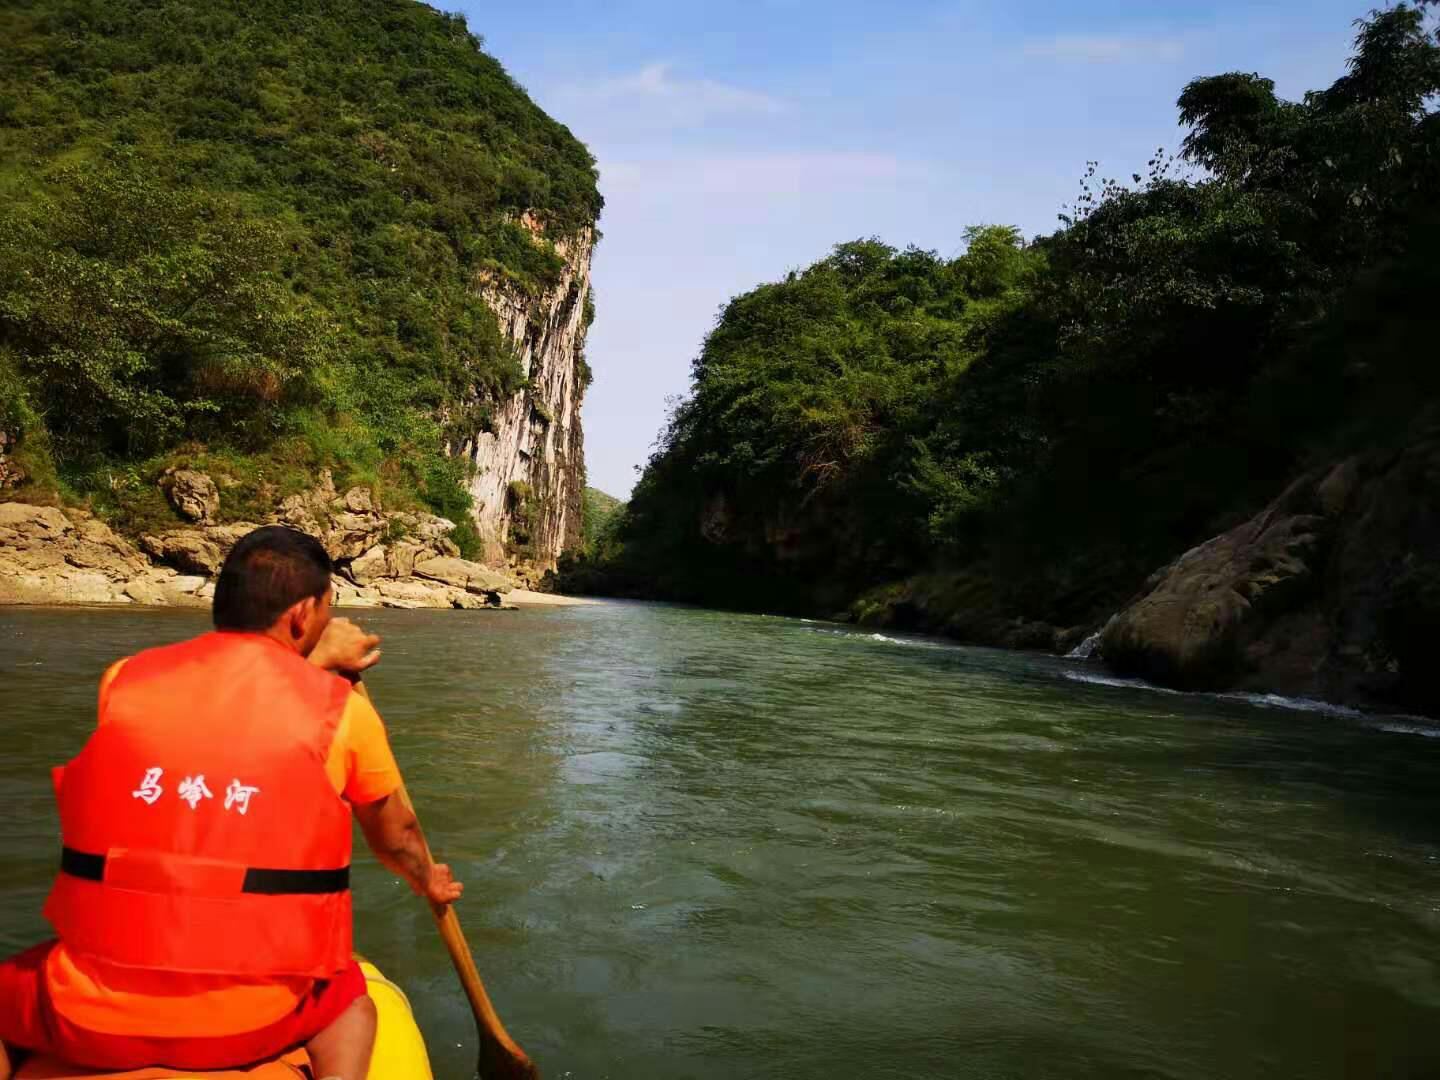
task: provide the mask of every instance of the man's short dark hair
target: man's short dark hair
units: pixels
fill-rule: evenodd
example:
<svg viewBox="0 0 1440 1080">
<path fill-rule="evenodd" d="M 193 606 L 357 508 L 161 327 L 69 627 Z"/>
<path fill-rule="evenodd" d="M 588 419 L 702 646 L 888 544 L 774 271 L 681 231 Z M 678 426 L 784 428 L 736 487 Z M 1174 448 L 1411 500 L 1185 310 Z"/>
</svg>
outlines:
<svg viewBox="0 0 1440 1080">
<path fill-rule="evenodd" d="M 321 598 L 331 586 L 332 563 L 323 545 L 315 538 L 303 532 L 283 526 L 266 526 L 252 531 L 238 541 L 225 560 L 217 580 L 213 603 L 212 618 L 216 629 L 238 631 L 262 631 L 268 629 L 282 613 L 296 603 L 309 597 Z"/>
</svg>

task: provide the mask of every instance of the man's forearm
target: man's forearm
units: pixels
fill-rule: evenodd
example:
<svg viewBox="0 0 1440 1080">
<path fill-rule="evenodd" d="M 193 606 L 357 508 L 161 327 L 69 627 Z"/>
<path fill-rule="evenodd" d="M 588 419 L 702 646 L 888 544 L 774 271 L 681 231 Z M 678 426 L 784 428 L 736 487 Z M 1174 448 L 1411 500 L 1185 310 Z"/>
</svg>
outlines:
<svg viewBox="0 0 1440 1080">
<path fill-rule="evenodd" d="M 429 855 L 419 824 L 402 791 L 371 803 L 355 805 L 354 811 L 372 851 L 384 866 L 406 879 L 415 891 L 433 904 L 453 904 L 463 893 L 463 884 L 456 882 L 449 866 L 434 862 Z"/>
<path fill-rule="evenodd" d="M 384 866 L 405 879 L 417 893 L 424 894 L 430 871 L 430 863 L 417 821 L 413 822 L 386 839 L 390 842 L 374 850 L 376 857 Z"/>
</svg>

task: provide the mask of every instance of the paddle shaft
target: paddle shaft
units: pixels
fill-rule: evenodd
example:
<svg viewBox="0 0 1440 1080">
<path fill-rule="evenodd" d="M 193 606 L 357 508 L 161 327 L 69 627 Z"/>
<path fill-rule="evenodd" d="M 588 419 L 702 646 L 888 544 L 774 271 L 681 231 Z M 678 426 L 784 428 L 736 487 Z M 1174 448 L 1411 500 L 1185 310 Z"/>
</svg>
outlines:
<svg viewBox="0 0 1440 1080">
<path fill-rule="evenodd" d="M 539 1074 L 531 1060 L 506 1031 L 489 998 L 452 905 L 429 902 L 433 918 L 472 1009 L 480 1042 L 478 1071 L 485 1080 L 538 1080 Z M 394 796 L 414 815 L 414 807 L 403 782 Z M 416 831 L 428 863 L 434 860 L 416 814 Z M 357 676 L 354 680 L 355 690 L 369 700 L 368 690 Z"/>
</svg>

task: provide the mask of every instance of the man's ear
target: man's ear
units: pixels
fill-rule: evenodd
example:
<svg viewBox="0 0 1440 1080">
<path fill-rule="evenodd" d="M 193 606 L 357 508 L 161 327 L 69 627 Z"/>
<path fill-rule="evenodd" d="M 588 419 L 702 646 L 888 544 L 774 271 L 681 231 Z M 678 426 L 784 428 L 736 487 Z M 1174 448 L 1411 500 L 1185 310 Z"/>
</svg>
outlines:
<svg viewBox="0 0 1440 1080">
<path fill-rule="evenodd" d="M 309 624 L 314 613 L 315 603 L 314 597 L 307 597 L 291 606 L 287 614 L 289 631 L 293 639 L 298 642 L 304 640 L 307 634 Z"/>
</svg>

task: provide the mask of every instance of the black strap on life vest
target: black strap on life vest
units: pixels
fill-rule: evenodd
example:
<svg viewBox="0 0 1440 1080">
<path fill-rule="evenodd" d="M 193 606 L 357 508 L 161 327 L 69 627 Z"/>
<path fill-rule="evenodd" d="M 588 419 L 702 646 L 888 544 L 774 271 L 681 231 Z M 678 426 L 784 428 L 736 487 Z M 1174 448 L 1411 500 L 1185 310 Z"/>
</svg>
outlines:
<svg viewBox="0 0 1440 1080">
<path fill-rule="evenodd" d="M 241 891 L 248 894 L 273 895 L 329 894 L 347 891 L 350 887 L 350 866 L 335 869 L 307 870 L 256 868 L 247 868 Z M 104 880 L 106 855 L 81 852 L 68 847 L 62 847 L 60 870 L 73 877 L 99 882 Z"/>
</svg>

